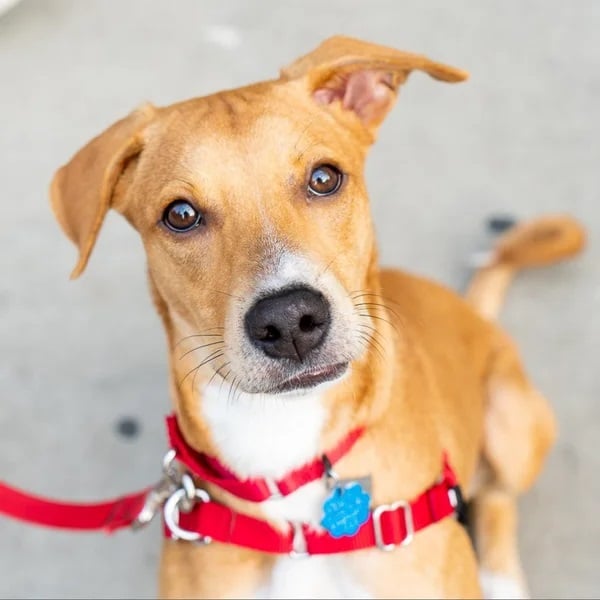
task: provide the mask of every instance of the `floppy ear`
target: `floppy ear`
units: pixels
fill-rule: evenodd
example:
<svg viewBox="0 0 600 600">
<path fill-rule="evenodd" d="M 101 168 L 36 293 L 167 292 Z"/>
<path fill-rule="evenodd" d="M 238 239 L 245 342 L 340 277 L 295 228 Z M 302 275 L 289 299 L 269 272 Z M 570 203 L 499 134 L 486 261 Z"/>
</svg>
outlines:
<svg viewBox="0 0 600 600">
<path fill-rule="evenodd" d="M 447 82 L 457 82 L 465 80 L 469 75 L 465 71 L 433 61 L 424 56 L 405 52 L 343 36 L 336 36 L 328 39 L 310 53 L 298 59 L 289 66 L 281 70 L 281 80 L 305 80 L 309 92 L 318 104 L 329 105 L 339 101 L 343 109 L 354 112 L 373 137 L 384 118 L 394 103 L 399 87 L 413 70 L 424 71 L 435 79 Z"/>
<path fill-rule="evenodd" d="M 76 278 L 82 273 L 87 263 L 105 216 L 112 203 L 115 187 L 128 162 L 140 153 L 143 147 L 142 131 L 153 118 L 156 112 L 153 106 L 148 104 L 141 107 L 123 119 L 114 124 L 79 150 L 69 162 L 58 170 L 53 179 L 50 191 L 52 210 L 65 233 L 79 248 L 79 258 L 70 278 Z"/>
</svg>

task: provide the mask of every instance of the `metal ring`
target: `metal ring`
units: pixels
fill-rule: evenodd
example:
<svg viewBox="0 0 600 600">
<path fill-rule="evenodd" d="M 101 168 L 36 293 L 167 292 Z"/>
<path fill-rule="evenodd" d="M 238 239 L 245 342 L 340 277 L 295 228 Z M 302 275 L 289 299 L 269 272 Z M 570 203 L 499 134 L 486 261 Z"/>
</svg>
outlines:
<svg viewBox="0 0 600 600">
<path fill-rule="evenodd" d="M 168 472 L 168 471 L 176 457 L 176 450 L 171 448 L 165 454 L 162 461 L 162 467 L 164 473 Z"/>
<path fill-rule="evenodd" d="M 185 491 L 186 499 L 190 501 L 195 500 L 196 487 L 192 478 L 188 473 L 184 473 L 181 478 L 181 486 Z"/>
<path fill-rule="evenodd" d="M 172 538 L 188 541 L 200 543 L 204 545 L 212 542 L 212 538 L 208 536 L 202 536 L 200 533 L 183 529 L 178 525 L 180 504 L 186 499 L 186 490 L 183 488 L 179 488 L 169 497 L 164 506 L 163 513 L 166 526 L 172 534 Z M 210 497 L 206 491 L 201 489 L 195 489 L 194 499 L 204 503 L 210 502 Z"/>
</svg>

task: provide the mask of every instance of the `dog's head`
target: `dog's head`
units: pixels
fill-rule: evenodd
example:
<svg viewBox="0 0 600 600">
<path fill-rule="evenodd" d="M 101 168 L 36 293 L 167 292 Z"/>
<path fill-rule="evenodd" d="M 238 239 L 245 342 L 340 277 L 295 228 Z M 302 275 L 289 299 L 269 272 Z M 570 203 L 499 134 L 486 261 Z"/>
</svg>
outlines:
<svg viewBox="0 0 600 600">
<path fill-rule="evenodd" d="M 65 232 L 81 252 L 73 276 L 83 272 L 107 211 L 112 207 L 125 216 L 141 236 L 147 254 L 150 282 L 169 329 L 172 347 L 188 339 L 191 344 L 182 347 L 189 359 L 174 368 L 183 376 L 190 364 L 204 375 L 234 381 L 239 389 L 251 393 L 278 393 L 306 389 L 341 377 L 349 364 L 360 356 L 374 328 L 378 301 L 374 294 L 375 250 L 363 170 L 365 155 L 400 88 L 412 70 L 420 70 L 439 80 L 454 82 L 465 79 L 465 73 L 423 57 L 343 37 L 334 37 L 281 71 L 280 78 L 161 108 L 146 105 L 115 124 L 84 147 L 55 176 L 51 191 L 53 208 Z"/>
</svg>

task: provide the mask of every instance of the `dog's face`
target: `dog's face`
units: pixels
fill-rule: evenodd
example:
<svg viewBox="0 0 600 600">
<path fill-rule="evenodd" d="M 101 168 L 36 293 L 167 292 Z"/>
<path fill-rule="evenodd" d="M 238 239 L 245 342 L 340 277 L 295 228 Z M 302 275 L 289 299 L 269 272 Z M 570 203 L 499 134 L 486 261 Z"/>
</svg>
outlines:
<svg viewBox="0 0 600 600">
<path fill-rule="evenodd" d="M 81 150 L 57 175 L 53 184 L 53 206 L 67 234 L 79 245 L 81 255 L 77 273 L 85 266 L 105 213 L 112 206 L 124 215 L 140 234 L 147 252 L 150 281 L 170 324 L 173 347 L 188 340 L 179 353 L 189 358 L 174 367 L 185 376 L 187 370 L 235 382 L 238 389 L 251 393 L 281 393 L 302 390 L 342 377 L 350 363 L 358 358 L 372 334 L 377 301 L 368 284 L 374 258 L 373 236 L 363 174 L 364 157 L 377 129 L 395 99 L 396 91 L 412 69 L 422 69 L 440 80 L 459 81 L 465 74 L 427 59 L 344 38 L 333 38 L 283 71 L 279 79 L 159 109 L 147 105 L 116 124 Z"/>
<path fill-rule="evenodd" d="M 219 375 L 237 377 L 239 389 L 249 392 L 280 392 L 312 385 L 342 375 L 349 361 L 356 359 L 368 326 L 352 299 L 364 290 L 372 243 L 368 206 L 362 176 L 363 152 L 350 135 L 312 101 L 300 107 L 288 85 L 273 84 L 231 91 L 166 110 L 157 120 L 138 161 L 123 212 L 143 238 L 153 285 L 167 305 L 177 332 L 177 342 L 187 336 L 197 336 L 181 346 L 181 353 L 196 348 L 186 365 L 207 361 L 205 371 L 220 369 Z M 363 303 L 374 298 L 355 298 Z"/>
</svg>

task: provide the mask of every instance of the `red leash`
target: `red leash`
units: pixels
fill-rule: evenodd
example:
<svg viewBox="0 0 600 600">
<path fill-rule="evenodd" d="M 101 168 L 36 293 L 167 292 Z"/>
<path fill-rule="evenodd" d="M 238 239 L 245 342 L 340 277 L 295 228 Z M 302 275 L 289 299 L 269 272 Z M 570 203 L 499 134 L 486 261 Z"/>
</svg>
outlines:
<svg viewBox="0 0 600 600">
<path fill-rule="evenodd" d="M 136 519 L 143 507 L 150 489 L 145 489 L 139 492 L 103 502 L 97 503 L 69 503 L 52 500 L 33 495 L 0 482 L 0 513 L 12 518 L 44 526 L 80 530 L 102 530 L 109 533 L 122 528 L 131 526 Z"/>
</svg>

